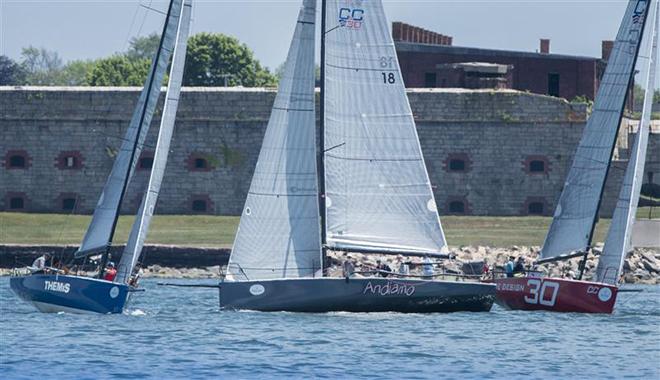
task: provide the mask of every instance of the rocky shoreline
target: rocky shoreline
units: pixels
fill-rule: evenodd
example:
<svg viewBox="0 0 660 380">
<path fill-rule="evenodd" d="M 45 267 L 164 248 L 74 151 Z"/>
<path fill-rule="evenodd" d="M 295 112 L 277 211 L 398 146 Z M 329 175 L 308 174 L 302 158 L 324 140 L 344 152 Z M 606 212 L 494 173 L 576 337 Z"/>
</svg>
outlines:
<svg viewBox="0 0 660 380">
<path fill-rule="evenodd" d="M 541 247 L 523 247 L 496 248 L 484 246 L 460 247 L 451 249 L 451 259 L 436 260 L 436 272 L 450 275 L 480 275 L 485 261 L 491 269 L 501 268 L 510 256 L 523 256 L 529 269 L 538 256 Z M 216 279 L 220 277 L 226 263 L 227 256 L 222 254 L 217 259 L 218 265 L 201 265 L 198 259 L 192 260 L 189 267 L 179 262 L 172 266 L 172 260 L 165 260 L 163 264 L 148 264 L 144 270 L 143 278 Z M 421 274 L 422 258 L 372 254 L 368 255 L 338 252 L 331 252 L 329 256 L 330 263 L 329 272 L 330 276 L 341 276 L 342 262 L 348 259 L 354 263 L 357 272 L 367 272 L 375 268 L 379 259 L 395 271 L 403 261 L 410 265 L 411 274 Z M 625 283 L 660 284 L 660 250 L 637 248 L 625 258 L 623 279 Z M 547 276 L 557 277 L 566 276 L 574 276 L 578 271 L 579 257 L 567 261 L 544 264 L 536 268 Z M 587 262 L 584 280 L 591 280 L 597 265 L 598 256 L 591 256 Z M 13 268 L 0 268 L 0 277 L 12 274 Z M 595 251 L 597 255 L 602 247 L 596 247 Z M 186 249 L 178 246 L 177 251 Z M 167 247 L 171 253 L 173 247 Z M 204 250 L 197 249 L 201 254 Z"/>
</svg>

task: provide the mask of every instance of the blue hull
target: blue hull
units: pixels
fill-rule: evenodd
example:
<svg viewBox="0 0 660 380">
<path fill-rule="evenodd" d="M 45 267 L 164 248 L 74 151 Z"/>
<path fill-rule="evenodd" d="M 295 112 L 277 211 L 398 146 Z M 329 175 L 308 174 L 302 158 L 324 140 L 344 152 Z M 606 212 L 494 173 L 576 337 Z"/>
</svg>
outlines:
<svg viewBox="0 0 660 380">
<path fill-rule="evenodd" d="M 10 286 L 13 292 L 25 301 L 32 304 L 39 310 L 43 312 L 65 312 L 82 313 L 89 312 L 106 314 L 122 312 L 127 300 L 129 292 L 129 286 L 93 278 L 64 275 L 44 274 L 34 274 L 36 275 L 19 276 L 10 278 Z"/>
</svg>

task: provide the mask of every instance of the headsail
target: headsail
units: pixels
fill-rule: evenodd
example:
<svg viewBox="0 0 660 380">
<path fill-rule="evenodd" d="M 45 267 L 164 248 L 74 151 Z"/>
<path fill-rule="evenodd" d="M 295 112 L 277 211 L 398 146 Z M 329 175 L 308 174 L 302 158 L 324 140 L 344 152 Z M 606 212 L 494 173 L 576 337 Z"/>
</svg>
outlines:
<svg viewBox="0 0 660 380">
<path fill-rule="evenodd" d="M 567 256 L 576 251 L 583 251 L 590 245 L 603 189 L 614 147 L 625 103 L 626 96 L 632 79 L 651 0 L 630 0 L 623 19 L 594 103 L 594 110 L 588 121 L 577 149 L 561 195 L 555 211 L 554 217 L 541 252 L 541 260 L 563 256 Z"/>
<path fill-rule="evenodd" d="M 327 230 L 327 244 L 330 248 L 374 252 L 438 253 L 445 248 L 446 243 L 418 138 L 412 112 L 407 97 L 394 45 L 381 1 L 341 0 L 328 0 L 326 6 L 325 57 L 321 60 L 324 67 L 325 130 L 324 139 L 325 195 Z"/>
<path fill-rule="evenodd" d="M 658 59 L 657 52 L 658 30 L 658 7 L 656 4 L 655 23 L 651 52 L 646 70 L 647 78 L 643 109 L 637 134 L 618 199 L 617 204 L 602 254 L 600 255 L 596 273 L 598 281 L 617 285 L 626 253 L 631 249 L 631 239 L 632 227 L 634 222 L 644 175 L 644 162 L 646 157 L 649 134 L 649 129 L 654 91 L 654 86 Z"/>
<path fill-rule="evenodd" d="M 241 219 L 228 266 L 229 277 L 242 280 L 307 277 L 321 269 L 321 255 L 316 162 L 315 125 L 314 62 L 316 0 L 304 0 L 299 16 L 281 80 Z"/>
<path fill-rule="evenodd" d="M 154 159 L 147 190 L 144 196 L 119 265 L 116 282 L 127 282 L 141 253 L 155 208 L 166 166 L 178 105 L 186 56 L 187 41 L 189 33 L 192 7 L 192 0 L 184 0 L 181 12 L 169 79 Z"/>
<path fill-rule="evenodd" d="M 81 257 L 88 254 L 105 250 L 111 242 L 124 193 L 127 187 L 142 149 L 160 93 L 160 87 L 175 43 L 181 9 L 183 0 L 171 0 L 165 22 L 160 44 L 153 61 L 150 72 L 147 78 L 119 152 L 96 207 L 90 224 L 79 249 L 76 253 L 76 257 Z"/>
</svg>

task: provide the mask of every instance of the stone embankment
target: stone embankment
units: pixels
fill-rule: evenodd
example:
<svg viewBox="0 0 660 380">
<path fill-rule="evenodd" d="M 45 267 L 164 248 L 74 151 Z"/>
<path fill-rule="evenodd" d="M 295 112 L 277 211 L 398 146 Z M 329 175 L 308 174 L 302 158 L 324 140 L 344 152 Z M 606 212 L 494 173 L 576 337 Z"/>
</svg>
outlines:
<svg viewBox="0 0 660 380">
<path fill-rule="evenodd" d="M 144 278 L 218 278 L 223 271 L 229 257 L 229 250 L 224 248 L 191 248 L 164 246 L 148 246 L 144 272 Z M 511 255 L 516 258 L 524 257 L 527 268 L 531 269 L 532 264 L 538 257 L 540 247 L 522 247 L 496 248 L 484 246 L 462 247 L 452 249 L 451 259 L 436 260 L 436 273 L 446 273 L 450 275 L 481 275 L 485 261 L 491 269 L 501 268 Z M 422 258 L 385 255 L 366 255 L 351 253 L 334 252 L 329 254 L 330 264 L 330 276 L 341 276 L 341 263 L 347 259 L 353 262 L 358 272 L 367 272 L 375 268 L 378 260 L 384 262 L 395 272 L 403 261 L 409 264 L 412 274 L 421 274 Z M 623 278 L 625 283 L 660 284 L 660 250 L 636 248 L 624 261 L 624 273 Z M 24 266 L 45 251 L 54 252 L 54 247 L 15 247 L 3 246 L 0 250 L 0 275 L 9 275 L 14 267 Z M 578 271 L 579 257 L 566 261 L 545 264 L 535 268 L 548 276 L 574 276 Z M 584 280 L 591 280 L 595 272 L 601 247 L 595 247 L 596 256 L 588 258 Z M 71 254 L 69 247 L 56 247 L 61 251 Z"/>
</svg>

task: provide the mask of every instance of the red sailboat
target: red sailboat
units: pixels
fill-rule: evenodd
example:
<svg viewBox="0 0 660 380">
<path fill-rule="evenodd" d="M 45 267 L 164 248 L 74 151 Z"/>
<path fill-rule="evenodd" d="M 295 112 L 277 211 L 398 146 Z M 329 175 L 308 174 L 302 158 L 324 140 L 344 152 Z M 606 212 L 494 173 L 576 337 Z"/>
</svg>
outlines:
<svg viewBox="0 0 660 380">
<path fill-rule="evenodd" d="M 495 278 L 498 304 L 509 309 L 520 310 L 541 310 L 561 312 L 612 313 L 619 290 L 619 281 L 625 255 L 631 248 L 631 231 L 639 198 L 647 148 L 657 51 L 658 8 L 655 13 L 650 13 L 652 0 L 630 0 L 594 104 L 594 111 L 589 119 L 578 147 L 541 252 L 539 264 L 582 257 L 577 278 L 553 278 L 541 277 L 539 272 L 529 272 L 523 277 Z M 592 239 L 601 203 L 602 195 L 628 93 L 649 14 L 655 14 L 653 41 L 650 47 L 647 74 L 646 93 L 640 126 L 624 179 L 610 229 L 596 270 L 595 281 L 582 281 L 588 256 L 591 252 Z"/>
</svg>

